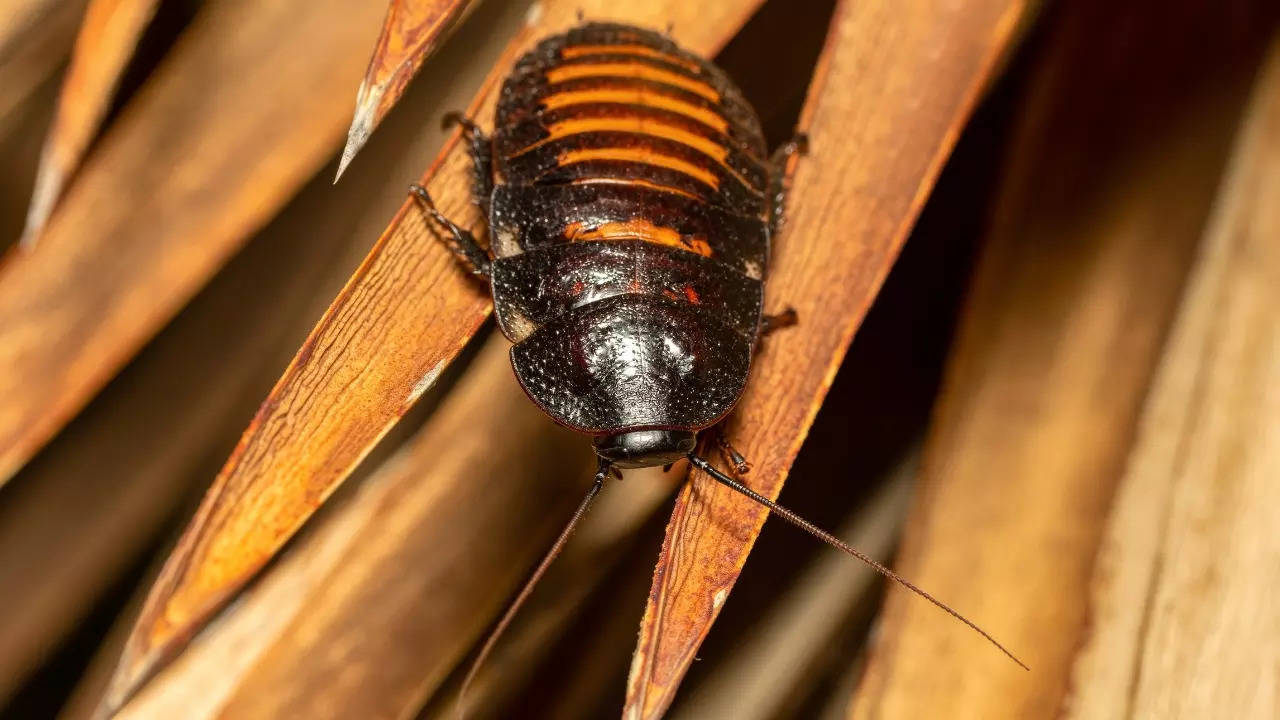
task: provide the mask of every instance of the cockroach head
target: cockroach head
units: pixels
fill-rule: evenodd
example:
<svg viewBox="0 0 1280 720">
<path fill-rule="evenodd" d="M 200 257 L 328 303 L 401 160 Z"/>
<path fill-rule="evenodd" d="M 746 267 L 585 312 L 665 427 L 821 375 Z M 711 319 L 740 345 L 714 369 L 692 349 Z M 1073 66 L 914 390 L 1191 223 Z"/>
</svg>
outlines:
<svg viewBox="0 0 1280 720">
<path fill-rule="evenodd" d="M 625 469 L 668 465 L 687 456 L 695 448 L 696 438 L 694 432 L 678 430 L 639 430 L 599 436 L 593 440 L 598 455 L 617 467 Z"/>
</svg>

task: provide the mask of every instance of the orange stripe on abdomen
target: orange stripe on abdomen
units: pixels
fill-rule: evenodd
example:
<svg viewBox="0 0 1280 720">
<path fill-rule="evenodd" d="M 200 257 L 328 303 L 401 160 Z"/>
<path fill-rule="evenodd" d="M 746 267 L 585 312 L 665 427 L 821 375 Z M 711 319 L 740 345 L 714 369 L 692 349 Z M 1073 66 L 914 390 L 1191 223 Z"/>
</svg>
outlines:
<svg viewBox="0 0 1280 720">
<path fill-rule="evenodd" d="M 695 201 L 705 202 L 705 200 L 693 194 L 677 188 L 645 180 L 632 178 L 615 178 L 601 177 L 599 178 L 581 178 L 570 181 L 570 185 L 620 185 L 637 187 L 675 194 Z"/>
<path fill-rule="evenodd" d="M 695 62 L 685 58 L 674 56 L 644 45 L 634 44 L 621 44 L 619 45 L 581 45 L 564 47 L 561 51 L 561 58 L 570 59 L 592 55 L 624 55 L 646 57 L 660 60 L 683 67 L 694 72 L 699 72 L 703 69 Z"/>
<path fill-rule="evenodd" d="M 558 66 L 550 69 L 545 73 L 548 83 L 558 83 L 583 77 L 605 77 L 634 78 L 654 81 L 693 92 L 713 102 L 718 102 L 720 97 L 718 92 L 705 82 L 671 71 L 639 63 L 615 62 L 571 64 Z"/>
<path fill-rule="evenodd" d="M 670 140 L 695 149 L 724 165 L 727 171 L 733 170 L 725 163 L 729 150 L 714 141 L 683 129 L 643 117 L 632 116 L 628 117 L 602 117 L 572 118 L 549 125 L 547 137 L 521 150 L 516 154 L 522 154 L 548 143 L 567 137 L 594 132 L 626 132 Z"/>
<path fill-rule="evenodd" d="M 729 125 L 723 116 L 713 111 L 676 98 L 637 88 L 635 89 L 601 89 L 559 92 L 549 95 L 541 100 L 542 107 L 551 110 L 573 105 L 601 103 L 634 105 L 664 110 L 685 116 L 722 133 L 727 133 Z"/>
<path fill-rule="evenodd" d="M 637 239 L 649 243 L 673 247 L 707 257 L 713 256 L 711 248 L 704 238 L 693 236 L 685 236 L 672 228 L 656 225 L 644 219 L 633 219 L 628 221 L 604 223 L 596 227 L 588 229 L 580 223 L 571 223 L 565 228 L 564 235 L 572 242 L 583 242 L 593 240 L 616 241 Z"/>
<path fill-rule="evenodd" d="M 633 162 L 675 170 L 691 177 L 717 190 L 719 189 L 719 178 L 713 173 L 694 164 L 676 157 L 660 154 L 646 148 L 598 148 L 569 150 L 560 154 L 557 159 L 557 165 L 562 166 L 599 160 Z"/>
</svg>

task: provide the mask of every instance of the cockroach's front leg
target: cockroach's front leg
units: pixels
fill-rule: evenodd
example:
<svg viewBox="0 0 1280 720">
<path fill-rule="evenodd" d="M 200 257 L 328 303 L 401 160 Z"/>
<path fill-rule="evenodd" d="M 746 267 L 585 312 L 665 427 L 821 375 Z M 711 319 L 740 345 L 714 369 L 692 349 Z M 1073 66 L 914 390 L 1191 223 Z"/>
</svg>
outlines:
<svg viewBox="0 0 1280 720">
<path fill-rule="evenodd" d="M 491 258 L 488 252 L 480 246 L 473 234 L 469 231 L 460 227 L 445 216 L 437 209 L 427 190 L 421 185 L 414 183 L 408 188 L 425 212 L 438 223 L 446 228 L 454 241 L 448 244 L 450 248 L 472 273 L 487 278 L 491 277 Z"/>
</svg>

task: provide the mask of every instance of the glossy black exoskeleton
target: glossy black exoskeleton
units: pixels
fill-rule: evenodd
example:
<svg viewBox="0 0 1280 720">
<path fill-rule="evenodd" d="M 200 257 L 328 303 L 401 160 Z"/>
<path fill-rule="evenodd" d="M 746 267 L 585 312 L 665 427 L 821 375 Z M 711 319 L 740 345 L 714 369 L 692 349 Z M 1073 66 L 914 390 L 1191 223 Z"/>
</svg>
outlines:
<svg viewBox="0 0 1280 720">
<path fill-rule="evenodd" d="M 499 328 L 513 343 L 511 358 L 516 376 L 531 399 L 555 421 L 592 436 L 600 462 L 594 483 L 568 525 L 480 652 L 473 672 L 561 547 L 611 469 L 667 465 L 682 458 L 799 527 L 865 561 L 990 637 L 953 611 L 857 551 L 722 472 L 694 452 L 698 432 L 714 426 L 734 407 L 745 387 L 755 348 L 763 332 L 794 322 L 794 312 L 763 316 L 763 293 L 771 241 L 781 225 L 784 160 L 804 147 L 802 139 L 784 145 L 770 160 L 755 113 L 724 72 L 657 33 L 621 25 L 591 23 L 545 40 L 518 61 L 500 91 L 492 140 L 468 119 L 452 117 L 467 129 L 475 170 L 475 198 L 488 215 L 490 249 L 438 212 L 423 187 L 412 187 L 425 210 L 451 232 L 453 250 L 474 273 L 490 281 Z M 740 475 L 747 464 L 721 437 L 721 449 Z"/>
<path fill-rule="evenodd" d="M 617 467 L 667 465 L 692 451 L 696 433 L 717 423 L 731 410 L 744 389 L 762 324 L 763 285 L 781 197 L 781 163 L 765 158 L 765 142 L 754 112 L 723 72 L 656 33 L 619 25 L 589 24 L 543 41 L 517 63 L 500 94 L 492 141 L 467 122 L 477 176 L 476 196 L 489 215 L 491 253 L 479 247 L 470 234 L 449 223 L 459 252 L 475 272 L 490 279 L 499 327 L 514 344 L 511 355 L 514 372 L 531 399 L 557 422 L 594 436 L 597 454 Z"/>
</svg>

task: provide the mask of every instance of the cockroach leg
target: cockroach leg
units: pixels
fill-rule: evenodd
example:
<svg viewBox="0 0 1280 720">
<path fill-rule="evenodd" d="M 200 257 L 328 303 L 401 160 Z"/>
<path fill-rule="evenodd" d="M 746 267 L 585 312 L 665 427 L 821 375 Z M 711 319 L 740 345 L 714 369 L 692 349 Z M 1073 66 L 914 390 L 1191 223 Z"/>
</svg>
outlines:
<svg viewBox="0 0 1280 720">
<path fill-rule="evenodd" d="M 809 142 L 807 134 L 803 133 L 796 133 L 792 138 L 777 148 L 773 154 L 770 161 L 773 166 L 778 169 L 783 169 L 786 163 L 791 156 L 798 154 L 802 155 L 807 154 L 809 147 Z"/>
<path fill-rule="evenodd" d="M 793 138 L 777 148 L 770 160 L 771 170 L 769 196 L 771 204 L 769 222 L 770 235 L 776 237 L 783 227 L 787 193 L 786 180 L 786 167 L 789 160 L 793 155 L 805 155 L 808 151 L 808 136 L 803 133 L 797 133 Z"/>
<path fill-rule="evenodd" d="M 409 187 L 410 192 L 417 200 L 424 211 L 438 223 L 448 229 L 454 241 L 448 244 L 453 253 L 475 274 L 487 278 L 491 276 L 491 259 L 487 251 L 480 246 L 471 232 L 460 227 L 443 215 L 436 207 L 427 190 L 416 182 Z"/>
<path fill-rule="evenodd" d="M 489 209 L 489 205 L 493 192 L 492 148 L 490 139 L 477 124 L 461 113 L 454 111 L 445 114 L 442 119 L 443 128 L 448 129 L 455 125 L 463 127 L 463 135 L 469 144 L 469 152 L 473 165 L 473 202 L 480 207 L 487 216 Z"/>
<path fill-rule="evenodd" d="M 750 472 L 752 465 L 730 444 L 722 429 L 717 429 L 715 441 L 718 449 L 726 463 L 733 467 L 736 475 L 741 476 Z"/>
<path fill-rule="evenodd" d="M 793 308 L 788 307 L 781 312 L 773 315 L 762 315 L 760 331 L 761 336 L 766 336 L 780 329 L 796 325 L 798 322 L 798 316 L 796 312 Z"/>
</svg>

